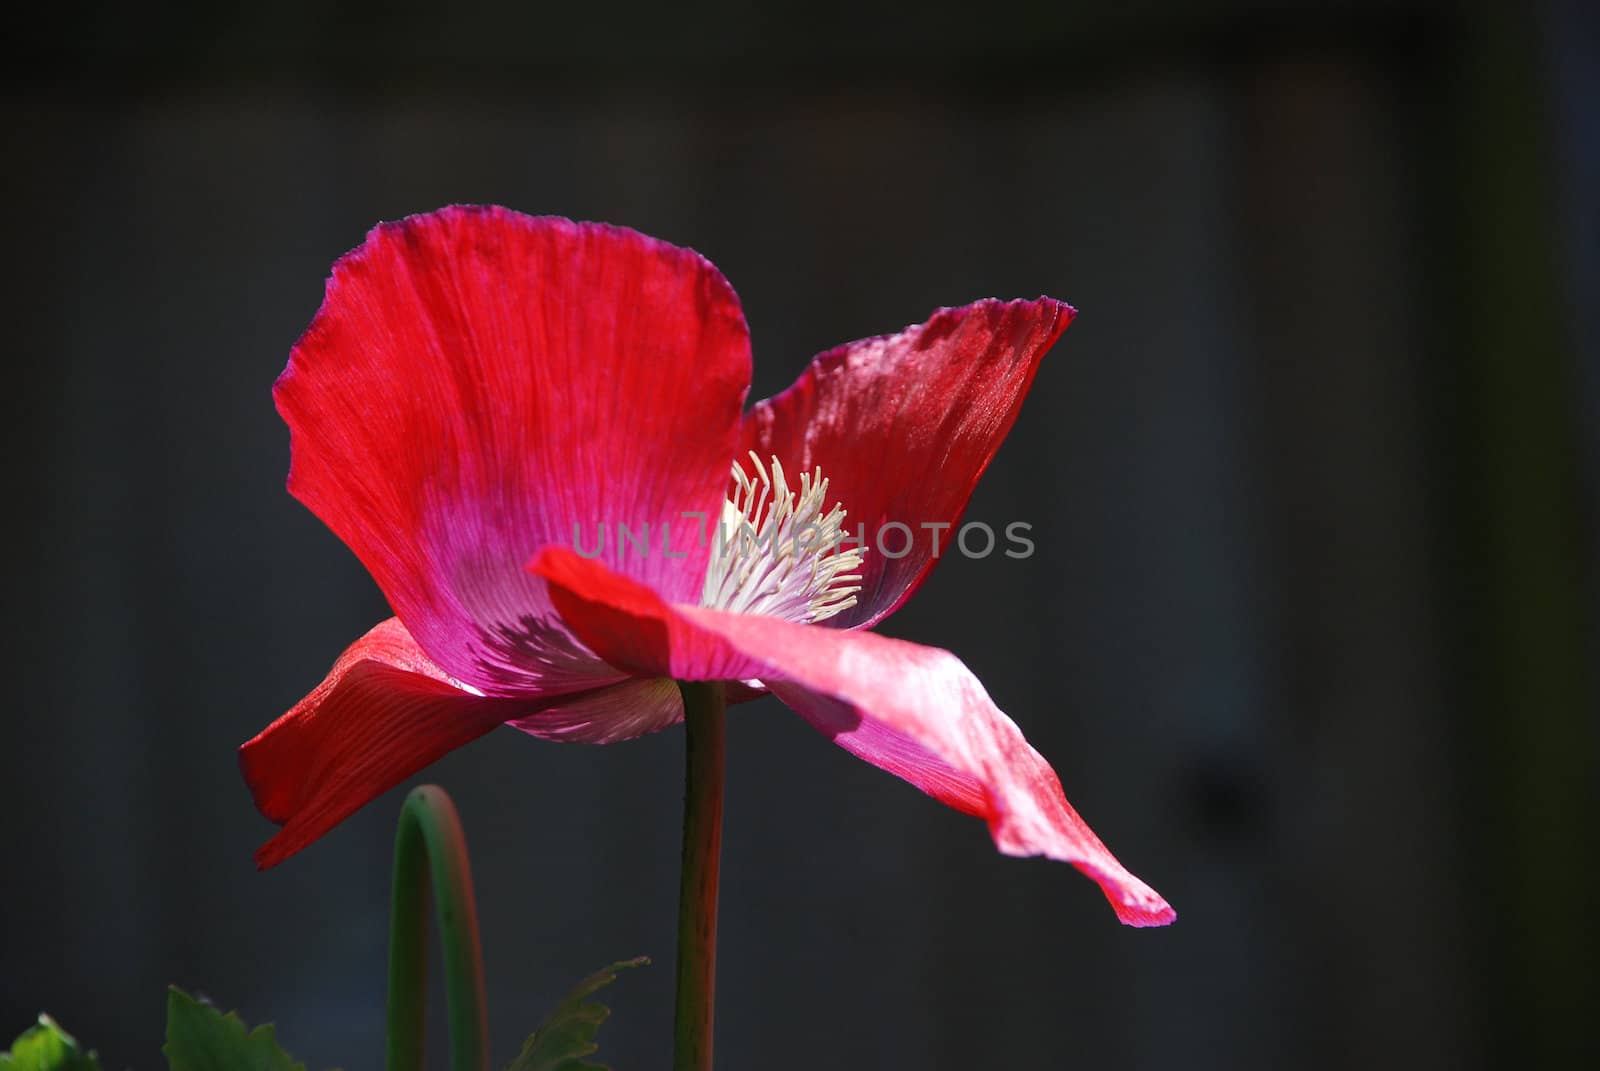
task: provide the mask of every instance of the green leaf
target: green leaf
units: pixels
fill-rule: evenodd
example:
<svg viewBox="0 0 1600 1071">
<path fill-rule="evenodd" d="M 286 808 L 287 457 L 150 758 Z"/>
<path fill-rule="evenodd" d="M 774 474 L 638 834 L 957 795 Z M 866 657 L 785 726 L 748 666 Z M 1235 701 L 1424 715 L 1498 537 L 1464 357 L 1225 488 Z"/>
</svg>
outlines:
<svg viewBox="0 0 1600 1071">
<path fill-rule="evenodd" d="M 170 987 L 168 1003 L 167 1038 L 164 1049 L 171 1071 L 305 1071 L 304 1065 L 293 1060 L 276 1042 L 272 1024 L 263 1025 L 250 1032 L 234 1012 L 225 1014 L 208 1003 L 196 1000 L 175 987 Z"/>
<path fill-rule="evenodd" d="M 0 1053 L 0 1071 L 101 1071 L 95 1052 L 84 1053 L 74 1038 L 63 1031 L 49 1016 L 41 1014 L 36 1025 L 18 1037 L 9 1053 Z"/>
<path fill-rule="evenodd" d="M 610 1008 L 587 999 L 600 989 L 614 981 L 618 971 L 650 963 L 648 957 L 617 962 L 589 976 L 571 991 L 526 1042 L 520 1054 L 506 1071 L 609 1071 L 606 1066 L 581 1059 L 598 1051 L 595 1035 L 599 1027 L 610 1015 Z"/>
</svg>

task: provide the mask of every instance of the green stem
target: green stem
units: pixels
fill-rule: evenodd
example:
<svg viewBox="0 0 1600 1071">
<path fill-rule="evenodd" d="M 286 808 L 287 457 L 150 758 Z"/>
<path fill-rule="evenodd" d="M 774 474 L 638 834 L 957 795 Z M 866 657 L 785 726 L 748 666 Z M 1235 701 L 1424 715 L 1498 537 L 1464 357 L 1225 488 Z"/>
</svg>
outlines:
<svg viewBox="0 0 1600 1071">
<path fill-rule="evenodd" d="M 487 1020 L 479 934 L 470 865 L 463 830 L 455 807 L 445 791 L 429 784 L 409 793 L 401 812 L 394 857 L 387 1035 L 387 1071 L 423 1071 L 425 1043 L 427 911 L 431 887 L 437 911 L 445 974 L 451 1071 L 487 1071 Z"/>
<path fill-rule="evenodd" d="M 679 682 L 685 710 L 686 740 L 686 783 L 678 932 L 678 956 L 673 1071 L 711 1071 L 712 1059 L 716 926 L 724 773 L 725 729 L 725 700 L 721 683 Z"/>
</svg>

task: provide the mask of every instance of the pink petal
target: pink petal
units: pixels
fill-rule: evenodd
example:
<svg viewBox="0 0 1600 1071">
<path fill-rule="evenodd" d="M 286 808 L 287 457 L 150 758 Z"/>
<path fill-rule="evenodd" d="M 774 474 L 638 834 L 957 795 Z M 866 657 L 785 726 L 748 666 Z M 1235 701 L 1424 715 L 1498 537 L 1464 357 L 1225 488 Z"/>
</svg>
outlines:
<svg viewBox="0 0 1600 1071">
<path fill-rule="evenodd" d="M 737 298 L 717 269 L 696 254 L 618 227 L 526 216 L 499 208 L 454 207 L 374 228 L 363 245 L 335 264 L 323 304 L 275 387 L 276 404 L 292 432 L 291 491 L 351 546 L 430 658 L 453 676 L 491 695 L 580 690 L 622 679 L 562 631 L 541 585 L 521 567 L 545 545 L 596 547 L 603 523 L 608 538 L 599 560 L 678 599 L 698 596 L 709 549 L 685 511 L 718 517 L 749 379 L 749 340 Z M 619 538 L 619 524 L 636 537 L 648 531 L 648 553 Z M 674 555 L 663 554 L 660 540 L 669 532 Z"/>
<path fill-rule="evenodd" d="M 827 622 L 830 626 L 869 627 L 893 611 L 917 588 L 939 558 L 951 552 L 964 511 L 977 482 L 1011 428 L 1041 360 L 1076 314 L 1070 306 L 1047 297 L 1032 301 L 986 301 L 936 312 L 927 322 L 893 335 L 850 343 L 820 355 L 788 390 L 757 405 L 744 417 L 744 447 L 764 459 L 775 455 L 787 470 L 797 472 L 820 466 L 847 512 L 846 525 L 852 534 L 865 525 L 867 552 L 858 604 Z M 885 525 L 906 525 L 907 533 Z"/>
<path fill-rule="evenodd" d="M 324 680 L 303 700 L 239 750 L 241 768 L 259 810 L 284 828 L 255 854 L 260 868 L 272 867 L 312 843 L 358 809 L 449 752 L 473 741 L 507 720 L 536 735 L 569 740 L 608 741 L 659 729 L 682 718 L 681 699 L 670 681 L 633 681 L 581 694 L 531 699 L 487 698 L 463 690 L 423 653 L 398 619 L 389 619 L 368 632 L 340 657 Z"/>
<path fill-rule="evenodd" d="M 672 679 L 657 677 L 630 680 L 570 697 L 523 716 L 510 719 L 508 724 L 538 738 L 561 742 L 599 744 L 615 743 L 655 732 L 676 724 L 683 719 L 682 695 Z"/>
<path fill-rule="evenodd" d="M 999 850 L 1017 856 L 1042 855 L 1072 864 L 1098 883 L 1124 923 L 1137 926 L 1168 924 L 1176 915 L 1161 897 L 1117 861 L 1066 800 L 1054 771 L 991 700 L 974 675 L 951 653 L 869 633 L 826 628 L 666 602 L 642 586 L 566 550 L 544 551 L 530 567 L 548 580 L 555 605 L 572 628 L 607 661 L 637 673 L 703 681 L 760 678 L 781 699 L 848 750 L 961 811 L 985 818 Z"/>
</svg>

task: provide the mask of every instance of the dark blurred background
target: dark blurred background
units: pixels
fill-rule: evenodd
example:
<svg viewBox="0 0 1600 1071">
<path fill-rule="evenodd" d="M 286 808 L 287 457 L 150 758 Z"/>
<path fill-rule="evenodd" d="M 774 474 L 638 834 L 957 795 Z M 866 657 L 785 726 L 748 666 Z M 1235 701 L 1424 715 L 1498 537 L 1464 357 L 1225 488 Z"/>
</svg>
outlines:
<svg viewBox="0 0 1600 1071">
<path fill-rule="evenodd" d="M 268 388 L 320 300 L 327 267 L 376 221 L 463 200 L 621 223 L 704 252 L 733 280 L 753 326 L 757 398 L 786 386 L 814 352 L 983 296 L 1063 296 L 1083 312 L 1051 357 L 968 516 L 1035 524 L 1034 559 L 948 560 L 886 632 L 954 649 L 1053 762 L 1071 798 L 1128 865 L 1171 898 L 1181 917 L 1165 932 L 1121 929 L 1092 884 L 1062 865 L 998 857 L 983 828 L 841 752 L 770 700 L 731 719 L 718 1064 L 725 1069 L 1088 1067 L 1186 1068 L 1574 1066 L 1595 1052 L 1600 418 L 1600 25 L 1588 0 L 1511 4 L 1186 2 L 711 5 L 335 5 L 289 0 L 243 9 L 125 5 L 37 11 L 4 39 L 5 328 L 10 400 L 6 651 L 14 692 L 0 723 L 0 1034 L 47 1008 L 116 1067 L 157 1068 L 166 983 L 199 989 L 279 1034 L 312 1067 L 379 1065 L 390 849 L 397 790 L 276 871 L 255 873 L 250 852 L 271 833 L 238 779 L 233 750 L 318 682 L 335 655 L 387 610 L 355 558 L 283 490 L 288 445 Z M 503 729 L 430 769 L 464 811 L 479 882 L 498 1065 L 572 981 L 609 960 L 649 952 L 657 964 L 616 984 L 602 1053 L 626 1071 L 667 1066 L 682 732 L 604 748 L 551 745 Z"/>
</svg>

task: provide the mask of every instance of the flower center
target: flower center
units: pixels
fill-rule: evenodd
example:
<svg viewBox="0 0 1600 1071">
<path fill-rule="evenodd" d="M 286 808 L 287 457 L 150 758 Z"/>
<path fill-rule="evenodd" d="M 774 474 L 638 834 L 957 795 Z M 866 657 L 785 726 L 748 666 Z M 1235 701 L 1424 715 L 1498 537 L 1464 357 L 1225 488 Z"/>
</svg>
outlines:
<svg viewBox="0 0 1600 1071">
<path fill-rule="evenodd" d="M 789 486 L 779 460 L 772 457 L 770 471 L 753 451 L 750 455 L 754 476 L 736 461 L 731 468 L 735 489 L 725 504 L 713 543 L 701 605 L 729 611 L 773 616 L 804 623 L 822 621 L 856 605 L 864 549 L 857 544 L 845 549 L 844 510 L 837 502 L 824 513 L 828 483 L 819 469 L 801 475 L 798 490 Z"/>
</svg>

